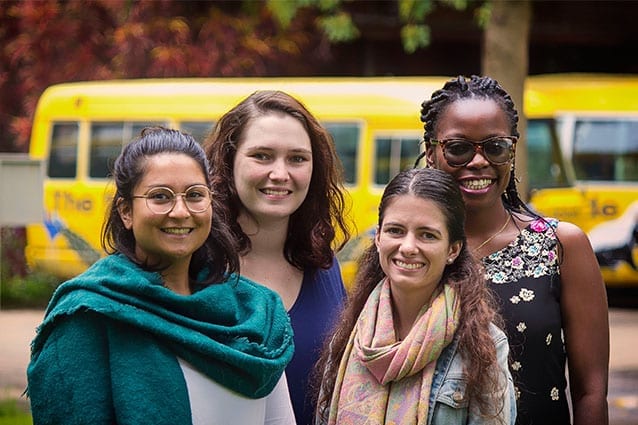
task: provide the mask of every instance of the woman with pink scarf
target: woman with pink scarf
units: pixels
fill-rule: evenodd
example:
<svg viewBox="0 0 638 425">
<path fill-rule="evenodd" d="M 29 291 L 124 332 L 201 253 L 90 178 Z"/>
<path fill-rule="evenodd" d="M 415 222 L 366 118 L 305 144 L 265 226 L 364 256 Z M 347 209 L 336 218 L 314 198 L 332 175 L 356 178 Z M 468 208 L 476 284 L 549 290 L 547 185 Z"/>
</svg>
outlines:
<svg viewBox="0 0 638 425">
<path fill-rule="evenodd" d="M 362 256 L 355 289 L 336 329 L 321 357 L 317 370 L 321 380 L 317 408 L 317 424 L 342 425 L 409 424 L 513 424 L 516 416 L 514 388 L 507 364 L 509 348 L 505 334 L 495 324 L 501 324 L 481 272 L 466 245 L 464 230 L 465 212 L 459 186 L 447 173 L 432 169 L 413 169 L 399 174 L 387 185 L 380 203 L 378 226 L 374 242 Z"/>
</svg>

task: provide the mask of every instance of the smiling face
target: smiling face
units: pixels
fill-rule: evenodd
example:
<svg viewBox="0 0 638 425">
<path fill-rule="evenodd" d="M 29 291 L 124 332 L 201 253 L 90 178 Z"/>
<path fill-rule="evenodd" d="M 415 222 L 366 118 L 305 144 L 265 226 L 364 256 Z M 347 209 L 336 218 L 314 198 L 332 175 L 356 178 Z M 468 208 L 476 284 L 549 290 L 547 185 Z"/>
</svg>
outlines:
<svg viewBox="0 0 638 425">
<path fill-rule="evenodd" d="M 274 220 L 287 220 L 300 207 L 307 195 L 312 175 L 313 166 L 311 142 L 306 130 L 300 122 L 287 114 L 276 112 L 271 112 L 253 119 L 247 126 L 238 144 L 233 166 L 234 184 L 243 207 L 259 224 Z"/>
<path fill-rule="evenodd" d="M 446 220 L 439 206 L 432 201 L 412 195 L 398 195 L 389 202 L 384 212 L 382 224 L 375 237 L 375 241 L 379 254 L 380 265 L 385 274 L 389 278 L 393 293 L 400 291 L 413 297 L 419 297 L 428 300 L 440 281 L 445 267 L 459 255 L 462 245 L 460 241 L 450 243 Z"/>
<path fill-rule="evenodd" d="M 462 99 L 450 104 L 439 116 L 433 139 L 442 140 L 456 138 L 460 138 L 472 141 L 481 141 L 496 136 L 510 136 L 511 125 L 505 112 L 495 101 L 488 99 Z M 511 171 L 511 161 L 501 165 L 496 166 L 489 163 L 480 151 L 476 153 L 470 162 L 461 167 L 451 167 L 444 158 L 442 147 L 437 144 L 430 147 L 427 154 L 428 161 L 433 167 L 451 173 L 459 183 L 468 212 L 475 208 L 490 208 L 497 203 L 508 184 Z"/>
<path fill-rule="evenodd" d="M 154 265 L 159 265 L 170 268 L 180 262 L 189 262 L 192 255 L 207 239 L 211 228 L 212 216 L 212 207 L 200 213 L 191 213 L 186 206 L 182 197 L 178 196 L 175 206 L 169 213 L 161 214 L 153 213 L 147 206 L 145 198 L 134 198 L 129 202 L 123 202 L 119 205 L 118 210 L 125 227 L 132 230 L 135 238 L 135 253 L 138 260 Z M 207 185 L 205 176 L 199 164 L 192 158 L 187 155 L 178 153 L 162 153 L 145 158 L 144 175 L 132 192 L 134 196 L 144 195 L 152 189 L 158 187 L 168 187 L 175 193 L 182 193 L 194 185 Z"/>
</svg>

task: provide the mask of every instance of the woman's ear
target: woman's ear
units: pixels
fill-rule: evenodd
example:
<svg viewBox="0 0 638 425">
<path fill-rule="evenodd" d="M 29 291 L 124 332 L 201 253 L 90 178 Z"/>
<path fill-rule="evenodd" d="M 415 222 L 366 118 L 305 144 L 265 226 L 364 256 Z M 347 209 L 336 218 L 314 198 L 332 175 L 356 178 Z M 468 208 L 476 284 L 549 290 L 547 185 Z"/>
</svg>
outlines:
<svg viewBox="0 0 638 425">
<path fill-rule="evenodd" d="M 130 202 L 125 201 L 123 198 L 117 198 L 116 205 L 118 213 L 126 229 L 130 230 L 132 226 L 132 211 Z"/>
<path fill-rule="evenodd" d="M 456 259 L 459 255 L 463 246 L 463 242 L 461 241 L 456 241 L 451 244 L 449 248 L 447 262 L 448 264 L 452 264 Z"/>
<path fill-rule="evenodd" d="M 426 156 L 425 154 L 426 162 L 426 166 L 429 168 L 434 168 L 435 162 L 435 149 L 436 147 L 430 143 L 426 143 Z"/>
</svg>

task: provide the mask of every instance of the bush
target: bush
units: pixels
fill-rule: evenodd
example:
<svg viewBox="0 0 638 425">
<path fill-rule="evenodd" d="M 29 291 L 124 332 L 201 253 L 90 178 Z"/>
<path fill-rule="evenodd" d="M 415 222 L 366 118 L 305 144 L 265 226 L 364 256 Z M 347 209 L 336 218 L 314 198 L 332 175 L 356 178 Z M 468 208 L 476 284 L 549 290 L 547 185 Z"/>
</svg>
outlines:
<svg viewBox="0 0 638 425">
<path fill-rule="evenodd" d="M 29 273 L 24 256 L 24 250 L 26 242 L 26 232 L 24 227 L 1 227 L 0 232 L 0 308 L 45 308 L 54 290 L 60 283 L 59 279 L 43 273 Z"/>
<path fill-rule="evenodd" d="M 52 294 L 60 283 L 57 278 L 41 273 L 33 273 L 24 277 L 14 276 L 2 281 L 0 292 L 0 306 L 3 308 L 45 308 Z"/>
</svg>

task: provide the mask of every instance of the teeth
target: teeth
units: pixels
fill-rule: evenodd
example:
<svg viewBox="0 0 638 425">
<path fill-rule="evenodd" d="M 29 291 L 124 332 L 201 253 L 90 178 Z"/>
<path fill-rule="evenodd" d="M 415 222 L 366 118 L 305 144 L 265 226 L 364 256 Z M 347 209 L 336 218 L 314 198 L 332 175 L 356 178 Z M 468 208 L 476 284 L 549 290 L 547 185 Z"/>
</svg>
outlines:
<svg viewBox="0 0 638 425">
<path fill-rule="evenodd" d="M 408 269 L 416 269 L 421 268 L 425 265 L 424 264 L 420 263 L 406 263 L 402 261 L 398 260 L 395 260 L 395 264 L 400 267 Z"/>
<path fill-rule="evenodd" d="M 286 190 L 278 190 L 268 189 L 264 189 L 263 192 L 264 193 L 268 195 L 282 196 L 288 194 L 288 191 Z"/>
<path fill-rule="evenodd" d="M 492 179 L 477 179 L 475 180 L 465 180 L 461 182 L 461 185 L 466 188 L 473 190 L 478 190 L 483 189 L 487 187 L 492 183 Z"/>
<path fill-rule="evenodd" d="M 188 228 L 167 228 L 162 230 L 167 233 L 180 235 L 189 233 L 191 230 Z"/>
</svg>

